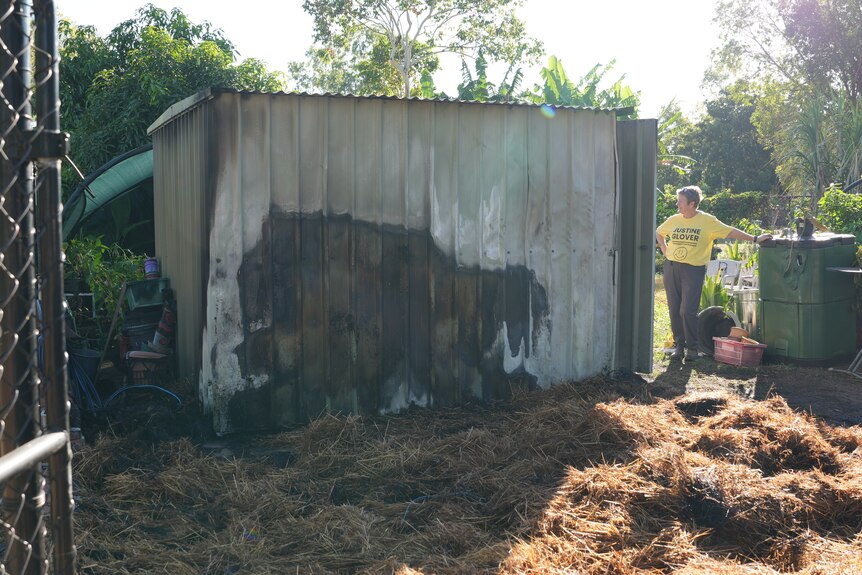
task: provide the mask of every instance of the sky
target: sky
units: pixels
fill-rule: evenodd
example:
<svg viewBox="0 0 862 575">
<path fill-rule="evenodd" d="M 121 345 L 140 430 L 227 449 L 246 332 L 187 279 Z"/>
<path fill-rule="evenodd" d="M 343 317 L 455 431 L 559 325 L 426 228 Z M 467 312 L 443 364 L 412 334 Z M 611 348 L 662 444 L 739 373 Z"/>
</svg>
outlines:
<svg viewBox="0 0 862 575">
<path fill-rule="evenodd" d="M 547 55 L 554 55 L 561 59 L 569 78 L 578 79 L 596 64 L 606 64 L 616 58 L 616 66 L 606 77 L 613 82 L 624 73 L 626 83 L 641 94 L 641 118 L 656 117 L 662 106 L 675 99 L 686 114 L 692 114 L 704 98 L 700 86 L 712 50 L 718 46 L 718 31 L 712 22 L 715 0 L 615 0 L 606 4 L 592 0 L 527 0 L 519 12 L 529 34 L 543 41 Z M 312 20 L 302 9 L 302 0 L 289 0 L 241 3 L 206 0 L 150 0 L 154 5 L 167 9 L 178 7 L 194 22 L 208 21 L 223 32 L 237 48 L 240 59 L 252 57 L 265 61 L 271 69 L 286 70 L 288 61 L 303 60 L 305 52 L 312 42 Z M 60 13 L 77 24 L 94 25 L 103 36 L 120 22 L 131 18 L 147 0 L 112 0 L 106 3 L 87 0 L 55 0 Z M 456 59 L 442 60 L 442 71 L 435 78 L 436 87 L 453 96 L 460 78 L 460 62 Z M 540 70 L 545 61 L 526 71 L 525 87 L 538 82 Z M 490 72 L 490 80 L 499 82 L 505 70 Z"/>
</svg>

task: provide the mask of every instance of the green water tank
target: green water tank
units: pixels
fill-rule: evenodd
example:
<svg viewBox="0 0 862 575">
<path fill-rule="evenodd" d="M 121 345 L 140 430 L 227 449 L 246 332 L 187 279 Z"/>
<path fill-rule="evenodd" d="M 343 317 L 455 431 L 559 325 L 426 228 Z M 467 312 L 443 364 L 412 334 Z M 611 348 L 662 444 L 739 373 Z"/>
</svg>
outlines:
<svg viewBox="0 0 862 575">
<path fill-rule="evenodd" d="M 853 355 L 855 351 L 855 314 L 854 309 L 855 291 L 851 275 L 828 270 L 829 268 L 854 266 L 855 257 L 855 237 L 844 234 L 816 234 L 809 238 L 779 237 L 761 245 L 759 257 L 759 281 L 762 316 L 760 332 L 763 343 L 767 343 L 766 356 L 798 363 L 822 364 Z"/>
</svg>

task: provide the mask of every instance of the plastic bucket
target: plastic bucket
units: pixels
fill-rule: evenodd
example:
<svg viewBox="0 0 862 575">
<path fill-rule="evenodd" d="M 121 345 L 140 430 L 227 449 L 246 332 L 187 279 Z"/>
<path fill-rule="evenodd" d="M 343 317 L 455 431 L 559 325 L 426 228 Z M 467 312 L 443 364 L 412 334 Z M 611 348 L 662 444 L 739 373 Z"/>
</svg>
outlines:
<svg viewBox="0 0 862 575">
<path fill-rule="evenodd" d="M 156 279 L 161 277 L 158 259 L 154 257 L 144 259 L 144 270 L 146 279 Z"/>
</svg>

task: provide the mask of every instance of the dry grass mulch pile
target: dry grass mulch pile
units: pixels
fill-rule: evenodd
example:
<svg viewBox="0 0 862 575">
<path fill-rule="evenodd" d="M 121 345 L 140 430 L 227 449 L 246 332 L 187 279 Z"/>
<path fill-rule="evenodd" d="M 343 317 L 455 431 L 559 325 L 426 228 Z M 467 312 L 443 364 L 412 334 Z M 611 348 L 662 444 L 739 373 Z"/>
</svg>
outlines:
<svg viewBox="0 0 862 575">
<path fill-rule="evenodd" d="M 716 396 L 655 400 L 608 381 L 596 380 L 518 396 L 510 403 L 445 410 L 417 410 L 390 418 L 322 417 L 301 430 L 258 439 L 274 456 L 226 459 L 206 455 L 187 438 L 154 445 L 122 438 L 104 437 L 75 456 L 77 495 L 76 527 L 82 573 L 260 574 L 291 573 L 470 573 L 535 574 L 757 573 L 862 574 L 862 428 L 832 427 L 790 409 L 780 397 L 761 402 Z"/>
</svg>

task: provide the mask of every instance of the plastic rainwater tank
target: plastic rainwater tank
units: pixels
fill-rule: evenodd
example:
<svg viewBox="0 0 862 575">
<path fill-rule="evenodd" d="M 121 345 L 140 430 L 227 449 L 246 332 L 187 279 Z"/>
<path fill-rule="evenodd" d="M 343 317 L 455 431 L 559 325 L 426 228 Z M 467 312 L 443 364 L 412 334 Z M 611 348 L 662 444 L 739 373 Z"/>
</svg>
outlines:
<svg viewBox="0 0 862 575">
<path fill-rule="evenodd" d="M 779 237 L 764 243 L 759 254 L 759 284 L 762 314 L 760 332 L 763 343 L 767 344 L 766 357 L 789 360 L 795 363 L 822 364 L 853 355 L 855 351 L 855 314 L 853 307 L 855 294 L 851 275 L 828 271 L 832 267 L 849 267 L 855 265 L 855 236 L 843 234 L 816 234 L 810 238 Z"/>
</svg>

